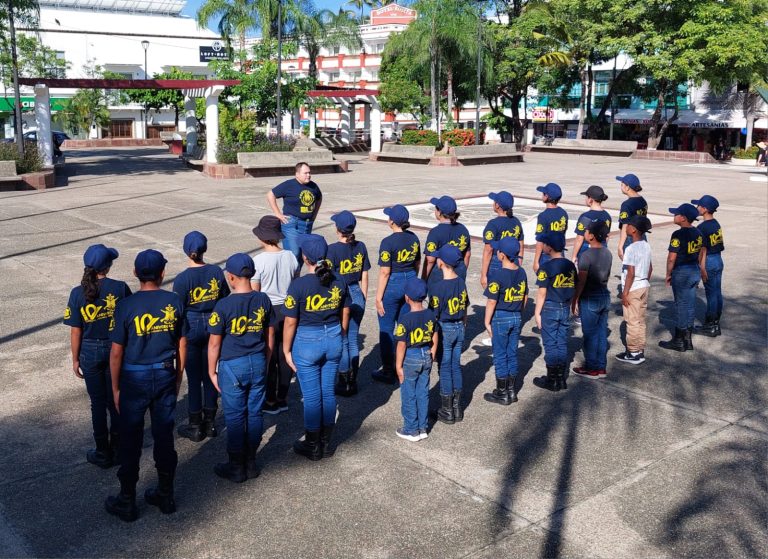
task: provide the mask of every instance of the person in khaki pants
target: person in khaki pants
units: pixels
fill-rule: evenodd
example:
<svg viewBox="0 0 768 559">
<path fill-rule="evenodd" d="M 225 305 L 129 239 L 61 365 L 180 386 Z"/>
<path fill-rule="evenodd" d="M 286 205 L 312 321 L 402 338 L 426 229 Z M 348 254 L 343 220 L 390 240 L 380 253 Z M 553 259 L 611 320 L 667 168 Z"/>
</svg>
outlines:
<svg viewBox="0 0 768 559">
<path fill-rule="evenodd" d="M 646 312 L 652 271 L 651 252 L 649 243 L 644 239 L 644 235 L 650 232 L 652 225 L 647 217 L 633 214 L 626 223 L 627 235 L 632 238 L 632 242 L 624 252 L 623 259 L 622 282 L 622 297 L 623 313 L 626 324 L 626 351 L 615 356 L 619 361 L 635 365 L 645 362 L 644 352 L 646 341 Z"/>
</svg>

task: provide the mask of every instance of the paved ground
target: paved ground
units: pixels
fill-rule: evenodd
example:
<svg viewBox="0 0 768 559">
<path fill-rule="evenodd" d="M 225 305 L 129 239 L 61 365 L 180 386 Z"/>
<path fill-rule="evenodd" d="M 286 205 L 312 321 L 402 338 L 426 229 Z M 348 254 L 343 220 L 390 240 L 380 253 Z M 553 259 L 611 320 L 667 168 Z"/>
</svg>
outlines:
<svg viewBox="0 0 768 559">
<path fill-rule="evenodd" d="M 478 274 L 480 246 L 475 242 L 469 281 L 474 312 L 464 356 L 468 407 L 463 424 L 435 427 L 428 440 L 413 444 L 394 437 L 400 414 L 398 391 L 370 382 L 369 375 L 378 365 L 377 328 L 371 301 L 363 326 L 365 343 L 360 396 L 340 402 L 339 448 L 334 458 L 313 464 L 291 452 L 291 443 L 301 430 L 301 408 L 294 388 L 290 412 L 269 420 L 260 457 L 262 476 L 239 486 L 215 478 L 211 466 L 225 455 L 224 436 L 197 445 L 180 439 L 176 515 L 165 517 L 140 501 L 141 519 L 129 526 L 103 513 L 103 498 L 116 489 L 115 470 L 102 471 L 84 462 L 91 441 L 88 401 L 83 385 L 70 372 L 67 329 L 59 323 L 70 287 L 79 282 L 82 252 L 90 243 L 103 242 L 122 251 L 112 276 L 129 279 L 134 254 L 144 247 L 159 248 L 169 259 L 169 279 L 184 266 L 180 240 L 194 227 L 209 235 L 209 261 L 222 262 L 230 253 L 258 247 L 250 229 L 265 212 L 264 194 L 275 178 L 217 182 L 185 169 L 170 156 L 148 149 L 68 153 L 68 184 L 46 192 L 0 193 L 0 274 L 4 296 L 0 308 L 0 377 L 3 386 L 0 410 L 0 556 L 389 557 L 755 557 L 768 555 L 768 470 L 768 385 L 765 374 L 767 297 L 767 185 L 752 169 L 529 153 L 525 163 L 469 168 L 429 168 L 352 159 L 349 174 L 316 176 L 326 195 L 317 230 L 332 239 L 329 217 L 334 210 L 375 208 L 397 202 L 418 203 L 443 193 L 469 198 L 506 187 L 516 195 L 535 197 L 534 186 L 550 180 L 563 185 L 567 202 L 581 203 L 578 193 L 590 183 L 602 184 L 611 196 L 606 205 L 614 211 L 622 199 L 613 176 L 633 171 L 641 177 L 652 213 L 709 192 L 719 197 L 726 244 L 724 336 L 696 341 L 694 353 L 670 354 L 655 346 L 667 334 L 673 301 L 661 278 L 670 226 L 658 225 L 651 236 L 656 271 L 650 307 L 648 363 L 635 369 L 610 359 L 607 381 L 571 379 L 568 391 L 552 394 L 534 388 L 529 380 L 544 371 L 540 340 L 529 319 L 523 331 L 520 365 L 526 376 L 519 403 L 504 409 L 484 402 L 481 395 L 493 386 L 490 349 L 483 347 Z M 374 250 L 386 230 L 380 222 L 363 220 L 357 234 Z M 145 449 L 139 491 L 154 482 L 150 448 Z M 620 316 L 611 316 L 610 355 L 620 351 Z M 569 345 L 579 363 L 580 336 L 576 329 Z M 187 413 L 183 392 L 178 417 Z M 702 290 L 696 314 L 703 315 Z"/>
</svg>

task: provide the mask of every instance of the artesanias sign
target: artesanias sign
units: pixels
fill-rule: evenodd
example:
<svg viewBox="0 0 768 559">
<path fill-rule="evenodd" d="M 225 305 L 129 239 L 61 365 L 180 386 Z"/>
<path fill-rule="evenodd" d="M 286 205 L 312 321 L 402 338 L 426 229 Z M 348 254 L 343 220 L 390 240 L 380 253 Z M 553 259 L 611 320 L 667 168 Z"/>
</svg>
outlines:
<svg viewBox="0 0 768 559">
<path fill-rule="evenodd" d="M 200 62 L 208 62 L 214 60 L 228 60 L 229 58 L 227 50 L 222 42 L 218 41 L 214 41 L 210 46 L 199 46 L 199 58 Z"/>
</svg>

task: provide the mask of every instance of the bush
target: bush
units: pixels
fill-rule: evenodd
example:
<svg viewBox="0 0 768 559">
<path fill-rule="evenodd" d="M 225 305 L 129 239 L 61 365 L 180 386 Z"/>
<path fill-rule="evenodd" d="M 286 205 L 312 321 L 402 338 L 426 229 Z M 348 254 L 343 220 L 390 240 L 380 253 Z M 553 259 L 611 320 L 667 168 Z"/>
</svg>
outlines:
<svg viewBox="0 0 768 559">
<path fill-rule="evenodd" d="M 738 148 L 733 151 L 733 158 L 740 159 L 756 159 L 758 152 L 758 146 L 752 146 L 746 149 Z"/>
<path fill-rule="evenodd" d="M 220 138 L 217 148 L 217 159 L 219 163 L 226 164 L 237 164 L 237 152 L 267 152 L 292 151 L 297 140 L 291 136 L 283 136 L 283 143 L 279 143 L 275 134 L 267 135 L 261 132 L 256 132 L 255 136 L 258 141 L 255 143 L 243 143 Z"/>
<path fill-rule="evenodd" d="M 475 137 L 474 130 L 470 129 L 454 129 L 443 131 L 442 138 L 444 142 L 451 146 L 469 146 L 475 144 Z"/>
<path fill-rule="evenodd" d="M 402 134 L 401 144 L 408 145 L 432 146 L 437 147 L 439 144 L 438 135 L 435 131 L 429 130 L 404 130 Z"/>
<path fill-rule="evenodd" d="M 40 153 L 36 142 L 25 142 L 24 158 L 19 159 L 16 143 L 11 143 L 0 143 L 0 160 L 8 161 L 12 160 L 16 162 L 16 170 L 17 174 L 21 174 L 41 171 L 44 167 L 43 163 L 43 159 Z"/>
</svg>

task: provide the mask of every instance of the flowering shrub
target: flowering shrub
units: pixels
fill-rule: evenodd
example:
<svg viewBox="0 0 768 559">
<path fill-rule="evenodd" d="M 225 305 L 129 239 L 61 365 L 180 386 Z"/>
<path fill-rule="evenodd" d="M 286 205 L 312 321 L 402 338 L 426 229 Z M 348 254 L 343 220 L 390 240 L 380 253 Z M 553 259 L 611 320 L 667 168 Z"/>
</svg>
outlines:
<svg viewBox="0 0 768 559">
<path fill-rule="evenodd" d="M 444 142 L 451 146 L 467 146 L 474 145 L 475 141 L 475 135 L 473 129 L 454 129 L 443 131 L 442 138 Z"/>
</svg>

